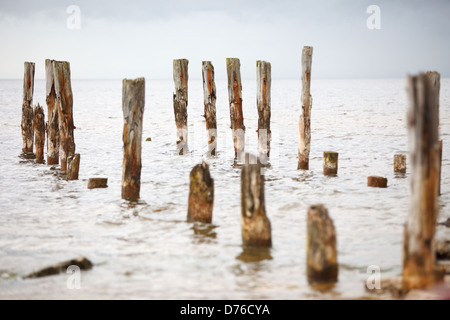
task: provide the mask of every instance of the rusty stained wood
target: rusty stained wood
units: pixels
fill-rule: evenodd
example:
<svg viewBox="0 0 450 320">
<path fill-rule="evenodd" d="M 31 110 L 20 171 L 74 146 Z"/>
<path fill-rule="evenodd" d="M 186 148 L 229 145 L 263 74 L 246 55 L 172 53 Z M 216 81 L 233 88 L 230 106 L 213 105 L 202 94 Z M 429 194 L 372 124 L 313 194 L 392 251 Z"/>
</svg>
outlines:
<svg viewBox="0 0 450 320">
<path fill-rule="evenodd" d="M 270 156 L 270 151 L 271 131 L 270 127 L 271 111 L 271 65 L 269 62 L 257 60 L 256 64 L 257 70 L 257 96 L 258 120 L 258 155 L 262 164 L 267 164 Z"/>
<path fill-rule="evenodd" d="M 212 217 L 214 198 L 214 181 L 210 175 L 209 166 L 205 161 L 195 166 L 190 173 L 190 184 L 188 205 L 187 222 L 195 222 L 212 223 Z"/>
<path fill-rule="evenodd" d="M 177 151 L 179 155 L 187 154 L 188 150 L 188 130 L 187 121 L 188 115 L 187 111 L 188 101 L 188 65 L 189 61 L 186 59 L 175 59 L 173 62 L 173 76 L 175 87 L 175 92 L 173 95 L 173 103 L 175 119 L 177 130 Z"/>
<path fill-rule="evenodd" d="M 42 164 L 45 162 L 44 159 L 45 132 L 45 120 L 44 109 L 39 104 L 34 107 L 34 116 L 33 120 L 34 126 L 34 133 L 36 153 L 36 163 Z"/>
<path fill-rule="evenodd" d="M 35 63 L 31 62 L 25 62 L 24 65 L 23 97 L 21 126 L 23 145 L 22 150 L 23 152 L 32 153 L 33 151 L 34 134 L 33 119 L 33 103 L 34 85 L 35 67 Z"/>
<path fill-rule="evenodd" d="M 80 154 L 76 153 L 68 157 L 67 162 L 67 171 L 66 180 L 78 180 L 79 175 L 80 159 Z"/>
<path fill-rule="evenodd" d="M 54 165 L 59 164 L 59 130 L 58 109 L 56 103 L 56 97 L 54 77 L 53 66 L 54 60 L 46 59 L 45 61 L 46 83 L 46 93 L 47 115 L 47 123 L 46 127 L 47 135 L 47 165 Z"/>
<path fill-rule="evenodd" d="M 302 107 L 299 124 L 298 158 L 298 169 L 309 170 L 309 160 L 311 137 L 311 119 L 312 97 L 310 92 L 311 78 L 311 71 L 313 47 L 305 46 L 302 52 L 302 93 L 301 97 L 302 103 Z"/>
<path fill-rule="evenodd" d="M 202 64 L 203 93 L 204 99 L 204 115 L 206 122 L 206 126 L 208 146 L 208 150 L 207 154 L 212 156 L 216 155 L 217 141 L 217 133 L 216 110 L 216 89 L 214 77 L 214 67 L 210 61 L 203 61 Z"/>
</svg>

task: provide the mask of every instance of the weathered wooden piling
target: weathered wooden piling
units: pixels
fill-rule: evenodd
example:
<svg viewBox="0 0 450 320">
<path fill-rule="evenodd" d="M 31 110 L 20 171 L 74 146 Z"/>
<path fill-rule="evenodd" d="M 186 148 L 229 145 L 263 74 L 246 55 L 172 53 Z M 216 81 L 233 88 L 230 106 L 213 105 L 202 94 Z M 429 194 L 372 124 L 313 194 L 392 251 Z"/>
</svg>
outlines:
<svg viewBox="0 0 450 320">
<path fill-rule="evenodd" d="M 232 131 L 235 154 L 235 159 L 240 159 L 243 154 L 245 146 L 245 130 L 243 113 L 242 106 L 242 86 L 240 70 L 240 60 L 237 58 L 226 58 L 227 68 L 228 92 L 229 99 L 231 127 Z"/>
<path fill-rule="evenodd" d="M 34 128 L 34 136 L 35 142 L 34 142 L 36 150 L 36 163 L 43 164 L 44 162 L 44 155 L 45 133 L 45 117 L 43 108 L 39 104 L 34 107 L 34 116 L 33 120 Z"/>
<path fill-rule="evenodd" d="M 257 60 L 256 64 L 257 68 L 257 105 L 259 118 L 258 119 L 258 155 L 261 162 L 265 164 L 270 156 L 270 151 L 271 131 L 270 127 L 271 109 L 271 65 L 269 62 Z"/>
<path fill-rule="evenodd" d="M 438 196 L 442 195 L 441 194 L 441 186 L 442 168 L 442 156 L 443 144 L 443 140 L 439 140 L 438 147 L 438 158 L 439 156 L 438 164 L 439 168 L 438 185 Z"/>
<path fill-rule="evenodd" d="M 195 222 L 212 223 L 212 217 L 214 198 L 214 180 L 211 178 L 208 163 L 203 162 L 195 166 L 190 173 L 190 186 L 188 206 L 187 221 L 190 222 Z"/>
<path fill-rule="evenodd" d="M 332 220 L 329 216 L 328 211 L 322 204 L 310 206 L 308 210 L 307 217 L 307 246 L 306 250 L 307 254 L 307 275 L 309 283 L 329 283 L 336 282 L 338 279 L 337 250 L 336 231 Z"/>
<path fill-rule="evenodd" d="M 122 106 L 124 117 L 123 142 L 123 148 L 124 152 L 123 163 L 122 186 L 122 198 L 127 200 L 134 201 L 138 200 L 140 195 L 141 158 L 142 131 L 143 125 L 142 123 L 145 104 L 145 78 L 139 78 L 134 80 L 123 79 L 122 102 Z"/>
<path fill-rule="evenodd" d="M 188 65 L 189 61 L 186 59 L 175 59 L 173 62 L 173 76 L 175 87 L 175 92 L 173 95 L 173 102 L 176 126 L 177 128 L 177 150 L 179 155 L 187 154 L 188 148 L 188 132 L 187 119 L 188 115 L 187 111 L 188 101 Z"/>
<path fill-rule="evenodd" d="M 47 115 L 47 123 L 46 127 L 47 131 L 47 165 L 54 165 L 59 163 L 59 127 L 58 108 L 56 104 L 56 97 L 54 77 L 53 66 L 54 60 L 46 59 L 45 61 L 46 83 L 46 93 Z"/>
<path fill-rule="evenodd" d="M 59 132 L 60 146 L 59 151 L 61 171 L 67 171 L 67 158 L 75 153 L 74 131 L 73 112 L 73 98 L 71 86 L 70 63 L 65 61 L 53 61 L 53 65 L 54 81 L 56 97 L 56 103 L 58 110 Z"/>
<path fill-rule="evenodd" d="M 33 127 L 33 103 L 34 85 L 35 67 L 35 63 L 31 62 L 24 62 L 24 72 L 23 93 L 22 116 L 21 127 L 23 144 L 22 151 L 29 153 L 33 153 L 34 128 Z"/>
<path fill-rule="evenodd" d="M 89 178 L 88 183 L 88 189 L 102 188 L 106 188 L 108 187 L 107 183 L 108 179 L 106 178 Z"/>
<path fill-rule="evenodd" d="M 214 78 L 214 67 L 210 61 L 203 61 L 202 64 L 203 93 L 204 93 L 204 114 L 206 122 L 207 137 L 208 143 L 208 155 L 216 155 L 217 139 L 216 107 L 216 88 Z"/>
<path fill-rule="evenodd" d="M 411 173 L 410 180 L 410 199 L 409 212 L 405 226 L 403 253 L 403 290 L 406 292 L 412 289 L 422 289 L 436 284 L 439 280 L 435 270 L 435 263 L 434 240 L 436 221 L 438 214 L 438 205 L 437 201 L 438 189 L 438 159 L 437 155 L 438 133 L 438 114 L 437 109 L 439 96 L 436 84 L 423 74 L 415 76 L 409 76 L 408 81 L 409 108 L 408 113 L 408 126 L 409 136 Z"/>
<path fill-rule="evenodd" d="M 266 215 L 264 193 L 264 177 L 261 173 L 261 166 L 259 161 L 251 161 L 250 155 L 246 154 L 245 157 L 245 162 L 242 168 L 241 175 L 241 221 L 242 241 L 245 246 L 264 246 L 269 247 L 272 245 L 271 234 L 271 225 L 269 220 Z"/>
<path fill-rule="evenodd" d="M 336 152 L 330 151 L 325 151 L 323 154 L 323 171 L 324 175 L 337 175 L 338 171 L 338 155 L 340 155 Z"/>
<path fill-rule="evenodd" d="M 311 136 L 311 119 L 312 97 L 310 92 L 311 76 L 311 70 L 313 47 L 305 46 L 302 52 L 302 93 L 301 97 L 302 101 L 302 109 L 300 117 L 299 126 L 298 156 L 298 169 L 302 169 L 309 170 L 309 160 Z"/>
<path fill-rule="evenodd" d="M 388 179 L 384 177 L 378 176 L 369 176 L 367 180 L 367 183 L 368 187 L 372 187 L 385 188 L 387 187 Z"/>
<path fill-rule="evenodd" d="M 66 180 L 78 180 L 79 174 L 80 158 L 80 154 L 76 154 L 70 155 L 67 159 L 67 171 Z"/>
<path fill-rule="evenodd" d="M 401 173 L 406 173 L 406 155 L 402 154 L 395 154 L 394 157 L 394 172 Z"/>
</svg>

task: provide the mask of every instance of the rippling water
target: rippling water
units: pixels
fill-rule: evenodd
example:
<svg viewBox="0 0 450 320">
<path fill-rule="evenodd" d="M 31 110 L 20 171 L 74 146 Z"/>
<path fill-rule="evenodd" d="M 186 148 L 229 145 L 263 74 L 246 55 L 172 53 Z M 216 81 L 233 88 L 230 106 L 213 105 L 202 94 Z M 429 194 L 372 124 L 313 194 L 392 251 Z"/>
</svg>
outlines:
<svg viewBox="0 0 450 320">
<path fill-rule="evenodd" d="M 394 153 L 407 153 L 406 115 L 407 101 L 405 79 L 393 80 L 313 80 L 312 141 L 309 171 L 297 171 L 298 122 L 300 113 L 300 81 L 272 80 L 272 167 L 266 170 L 265 196 L 267 213 L 272 225 L 273 248 L 264 252 L 247 252 L 241 245 L 240 222 L 240 168 L 234 166 L 226 81 L 217 81 L 218 157 L 205 158 L 206 140 L 201 81 L 190 80 L 188 113 L 190 153 L 184 156 L 176 155 L 176 134 L 172 103 L 173 81 L 147 80 L 142 156 L 141 201 L 135 206 L 121 199 L 122 137 L 121 81 L 91 81 L 73 80 L 76 151 L 81 154 L 80 180 L 68 182 L 62 179 L 50 168 L 19 157 L 22 145 L 20 128 L 22 95 L 22 81 L 0 81 L 0 272 L 0 298 L 108 298 L 193 299 L 305 299 L 350 298 L 368 296 L 364 289 L 368 265 L 380 265 L 383 277 L 399 275 L 401 271 L 403 224 L 406 218 L 409 192 L 408 175 L 394 175 L 393 170 Z M 337 228 L 339 281 L 330 291 L 320 291 L 310 287 L 306 279 L 305 240 L 307 207 L 317 203 L 325 203 Z M 215 199 L 212 226 L 186 223 L 190 169 L 203 159 L 210 163 L 211 174 L 215 181 Z M 450 201 L 450 78 L 441 80 L 441 136 L 444 140 L 441 206 L 441 220 L 450 216 L 448 205 Z M 20 277 L 45 266 L 78 256 L 85 255 L 95 263 L 94 269 L 82 273 L 80 290 L 67 290 L 67 274 L 25 281 Z M 243 80 L 243 103 L 248 151 L 256 153 L 257 135 L 256 84 L 254 80 Z M 326 178 L 322 173 L 322 152 L 328 150 L 339 151 L 339 176 Z M 366 184 L 368 175 L 383 175 L 389 180 L 387 189 L 368 188 Z M 109 188 L 87 190 L 87 180 L 91 177 L 107 177 Z M 35 85 L 35 103 L 45 104 L 45 82 L 38 80 Z M 448 230 L 439 227 L 439 235 L 450 237 Z"/>
</svg>

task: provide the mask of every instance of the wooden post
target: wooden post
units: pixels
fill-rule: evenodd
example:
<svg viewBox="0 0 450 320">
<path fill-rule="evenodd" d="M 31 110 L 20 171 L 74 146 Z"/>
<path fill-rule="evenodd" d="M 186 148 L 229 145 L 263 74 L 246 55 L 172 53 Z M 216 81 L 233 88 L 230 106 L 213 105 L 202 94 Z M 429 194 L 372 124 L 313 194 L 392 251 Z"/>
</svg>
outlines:
<svg viewBox="0 0 450 320">
<path fill-rule="evenodd" d="M 269 247 L 272 245 L 271 234 L 271 225 L 269 220 L 266 216 L 264 194 L 264 177 L 261 173 L 261 164 L 257 161 L 250 161 L 250 156 L 246 153 L 244 163 L 241 174 L 241 227 L 243 244 L 246 246 L 264 246 Z"/>
<path fill-rule="evenodd" d="M 47 116 L 48 118 L 46 127 L 47 131 L 47 165 L 55 165 L 59 163 L 59 127 L 58 112 L 58 108 L 56 104 L 56 97 L 54 77 L 53 66 L 54 60 L 46 59 L 45 61 L 46 83 L 46 92 Z"/>
<path fill-rule="evenodd" d="M 258 60 L 256 63 L 257 67 L 257 105 L 259 118 L 258 119 L 258 155 L 260 160 L 263 164 L 267 164 L 270 156 L 270 150 L 271 132 L 270 128 L 271 108 L 271 64 L 268 62 Z"/>
<path fill-rule="evenodd" d="M 439 140 L 438 147 L 438 152 L 439 162 L 438 164 L 439 168 L 438 185 L 438 196 L 442 195 L 441 194 L 441 186 L 442 168 L 442 158 L 443 144 L 443 140 Z"/>
<path fill-rule="evenodd" d="M 188 222 L 192 222 L 196 221 L 206 223 L 212 223 L 212 216 L 214 197 L 214 180 L 211 178 L 208 163 L 203 162 L 195 166 L 190 173 L 190 186 L 187 219 Z"/>
<path fill-rule="evenodd" d="M 102 188 L 106 188 L 108 187 L 107 183 L 108 179 L 106 178 L 89 178 L 88 183 L 88 189 Z"/>
<path fill-rule="evenodd" d="M 437 139 L 439 140 L 439 124 L 440 120 L 439 115 L 440 110 L 439 106 L 440 84 L 440 73 L 435 71 L 426 72 L 427 81 L 429 81 L 433 88 L 433 94 L 437 97 L 434 99 L 434 103 L 433 108 L 437 114 L 436 118 L 438 129 L 438 135 Z M 438 197 L 440 194 L 440 188 L 441 180 L 440 182 L 441 174 L 441 170 L 442 144 L 438 141 L 437 149 L 436 149 L 438 161 L 438 178 L 437 182 L 438 186 Z"/>
<path fill-rule="evenodd" d="M 376 176 L 369 176 L 367 182 L 368 187 L 375 187 L 382 188 L 386 188 L 387 186 L 388 179 L 384 177 Z"/>
<path fill-rule="evenodd" d="M 243 113 L 242 106 L 242 87 L 240 69 L 240 60 L 237 58 L 226 58 L 227 66 L 228 92 L 229 97 L 230 115 L 231 126 L 236 160 L 241 159 L 245 146 L 245 130 Z"/>
<path fill-rule="evenodd" d="M 188 65 L 189 61 L 186 59 L 177 59 L 173 61 L 173 76 L 175 87 L 175 92 L 173 95 L 173 102 L 176 126 L 177 128 L 177 150 L 179 155 L 187 154 L 188 150 L 188 130 L 187 121 L 188 113 L 187 115 L 188 97 Z"/>
<path fill-rule="evenodd" d="M 58 109 L 59 129 L 60 146 L 59 150 L 61 170 L 66 172 L 67 168 L 67 158 L 75 153 L 73 110 L 73 100 L 70 75 L 70 63 L 65 61 L 53 61 L 54 80 L 56 96 L 56 104 Z"/>
<path fill-rule="evenodd" d="M 329 151 L 325 151 L 323 154 L 323 171 L 324 175 L 337 175 L 338 171 L 338 154 L 337 152 Z"/>
<path fill-rule="evenodd" d="M 406 173 L 406 155 L 402 154 L 395 154 L 394 157 L 394 172 L 401 173 Z"/>
<path fill-rule="evenodd" d="M 67 171 L 66 180 L 78 180 L 79 173 L 80 159 L 80 154 L 77 153 L 72 155 L 67 158 Z"/>
<path fill-rule="evenodd" d="M 298 169 L 308 170 L 309 168 L 310 140 L 311 142 L 311 119 L 312 97 L 310 93 L 311 70 L 313 47 L 305 46 L 302 52 L 302 97 L 301 95 L 302 103 L 302 109 L 300 117 L 299 128 L 298 157 Z"/>
<path fill-rule="evenodd" d="M 412 289 L 421 289 L 434 285 L 439 281 L 435 271 L 435 263 L 434 240 L 436 221 L 438 214 L 438 205 L 437 201 L 438 187 L 437 181 L 438 177 L 438 159 L 437 155 L 438 129 L 438 114 L 437 109 L 438 91 L 435 83 L 430 78 L 423 74 L 408 77 L 408 90 L 409 98 L 408 123 L 411 171 L 410 182 L 410 199 L 409 212 L 405 226 L 403 254 L 403 290 L 406 292 Z"/>
<path fill-rule="evenodd" d="M 207 137 L 208 143 L 208 155 L 216 155 L 217 139 L 216 107 L 216 88 L 214 78 L 214 67 L 210 61 L 203 61 L 202 64 L 203 91 L 204 95 L 204 114 L 206 122 Z"/>
<path fill-rule="evenodd" d="M 34 132 L 33 123 L 33 107 L 32 105 L 33 101 L 34 85 L 35 67 L 35 63 L 31 62 L 25 62 L 24 67 L 23 98 L 22 113 L 21 129 L 22 133 L 23 145 L 22 151 L 28 153 L 33 153 L 33 130 Z"/>
<path fill-rule="evenodd" d="M 329 216 L 328 211 L 322 204 L 310 206 L 307 215 L 307 246 L 306 250 L 307 258 L 307 275 L 309 283 L 330 283 L 338 281 L 338 273 L 336 235 L 335 227 L 332 220 Z"/>
<path fill-rule="evenodd" d="M 44 162 L 44 155 L 45 133 L 45 117 L 43 108 L 39 104 L 34 107 L 34 117 L 33 121 L 34 125 L 34 133 L 36 152 L 36 163 L 43 164 Z"/>
<path fill-rule="evenodd" d="M 123 79 L 122 106 L 124 117 L 123 142 L 123 148 L 124 152 L 123 163 L 122 186 L 122 198 L 128 200 L 135 201 L 139 200 L 140 190 L 141 161 L 142 127 L 143 114 L 145 105 L 145 78 L 140 78 L 133 80 Z"/>
</svg>

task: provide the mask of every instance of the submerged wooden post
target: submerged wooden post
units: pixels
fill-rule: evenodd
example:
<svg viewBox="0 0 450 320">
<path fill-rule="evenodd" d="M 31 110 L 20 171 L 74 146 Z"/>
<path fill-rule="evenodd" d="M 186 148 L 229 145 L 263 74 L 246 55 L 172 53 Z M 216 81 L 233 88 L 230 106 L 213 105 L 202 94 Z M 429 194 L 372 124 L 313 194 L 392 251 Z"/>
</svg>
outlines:
<svg viewBox="0 0 450 320">
<path fill-rule="evenodd" d="M 67 168 L 67 158 L 75 153 L 74 131 L 73 112 L 73 99 L 71 86 L 70 63 L 65 61 L 53 61 L 54 82 L 56 97 L 56 103 L 58 110 L 59 131 L 60 145 L 59 151 L 61 170 L 66 172 Z"/>
<path fill-rule="evenodd" d="M 123 148 L 124 152 L 123 163 L 122 186 L 122 198 L 128 200 L 135 201 L 139 199 L 140 193 L 141 158 L 142 130 L 143 126 L 142 122 L 145 103 L 145 78 L 139 78 L 134 80 L 123 79 L 122 102 L 122 106 L 124 117 L 123 140 Z"/>
<path fill-rule="evenodd" d="M 195 166 L 190 173 L 190 186 L 188 206 L 187 221 L 191 222 L 198 221 L 196 222 L 211 223 L 212 221 L 212 216 L 214 197 L 214 180 L 211 178 L 208 163 L 203 162 Z"/>
<path fill-rule="evenodd" d="M 267 164 L 270 156 L 270 150 L 271 132 L 270 128 L 271 108 L 271 64 L 268 62 L 258 60 L 256 63 L 257 67 L 257 105 L 259 118 L 258 119 L 258 155 L 260 160 L 263 164 Z"/>
<path fill-rule="evenodd" d="M 23 143 L 22 152 L 33 153 L 34 128 L 33 127 L 33 104 L 34 85 L 35 67 L 35 63 L 31 62 L 24 62 L 24 72 L 23 93 L 22 116 L 21 127 Z"/>
<path fill-rule="evenodd" d="M 48 118 L 46 127 L 47 131 L 47 165 L 54 165 L 59 163 L 59 130 L 58 109 L 56 103 L 56 96 L 54 79 L 53 64 L 54 60 L 46 59 L 45 61 L 46 83 L 46 94 L 47 114 L 47 118 Z"/>
<path fill-rule="evenodd" d="M 309 170 L 309 160 L 311 136 L 311 119 L 312 97 L 310 93 L 311 70 L 313 47 L 305 46 L 302 52 L 302 97 L 301 95 L 302 103 L 302 109 L 300 117 L 299 126 L 298 156 L 298 169 L 302 169 Z"/>
<path fill-rule="evenodd" d="M 330 151 L 325 151 L 323 154 L 323 171 L 324 175 L 337 175 L 338 171 L 338 155 L 340 155 L 336 152 Z"/>
<path fill-rule="evenodd" d="M 406 155 L 402 154 L 395 154 L 394 157 L 394 172 L 401 173 L 406 173 Z"/>
<path fill-rule="evenodd" d="M 310 206 L 307 215 L 307 246 L 306 250 L 307 258 L 307 275 L 309 283 L 330 283 L 338 281 L 338 272 L 336 234 L 335 228 L 332 220 L 329 216 L 328 211 L 322 204 Z"/>
<path fill-rule="evenodd" d="M 243 154 L 245 146 L 245 130 L 243 113 L 242 106 L 242 87 L 240 69 L 240 60 L 237 58 L 226 58 L 227 65 L 227 69 L 228 91 L 230 111 L 230 117 L 233 139 L 235 155 L 235 159 L 240 159 Z"/>
<path fill-rule="evenodd" d="M 216 107 L 216 88 L 214 78 L 214 67 L 210 61 L 203 61 L 202 64 L 203 93 L 204 93 L 204 114 L 206 122 L 207 137 L 208 143 L 208 155 L 216 155 L 217 139 Z"/>
<path fill-rule="evenodd" d="M 107 184 L 108 178 L 89 178 L 88 183 L 88 189 L 103 188 L 107 188 L 108 186 Z"/>
<path fill-rule="evenodd" d="M 188 97 L 188 65 L 189 61 L 186 59 L 177 59 L 173 61 L 173 76 L 175 87 L 175 92 L 173 95 L 173 102 L 176 126 L 177 128 L 177 150 L 179 155 L 187 154 L 188 148 L 188 130 L 187 121 L 188 113 L 187 115 Z"/>
<path fill-rule="evenodd" d="M 241 227 L 243 244 L 246 246 L 262 246 L 269 247 L 272 245 L 271 234 L 271 225 L 269 220 L 266 215 L 264 193 L 264 177 L 261 173 L 261 166 L 259 161 L 251 161 L 249 154 L 245 154 L 245 163 L 243 166 L 241 173 Z"/>
<path fill-rule="evenodd" d="M 66 179 L 69 180 L 78 180 L 79 173 L 80 159 L 80 154 L 77 153 L 72 155 L 67 158 L 67 172 Z"/>
<path fill-rule="evenodd" d="M 34 107 L 34 116 L 33 120 L 34 126 L 34 132 L 36 152 L 36 163 L 43 164 L 44 162 L 44 155 L 45 133 L 45 117 L 43 108 L 39 104 Z"/>
<path fill-rule="evenodd" d="M 384 177 L 378 176 L 369 176 L 367 180 L 368 181 L 367 183 L 368 187 L 372 187 L 385 188 L 387 187 L 388 179 Z"/>
<path fill-rule="evenodd" d="M 435 263 L 434 240 L 436 221 L 438 214 L 438 205 L 437 201 L 438 187 L 437 181 L 438 177 L 438 159 L 437 155 L 438 131 L 438 114 L 437 109 L 438 91 L 435 83 L 430 78 L 423 74 L 408 77 L 408 92 L 409 98 L 408 123 L 411 171 L 410 184 L 410 199 L 409 212 L 405 227 L 403 253 L 403 290 L 420 289 L 434 285 L 439 281 L 435 271 Z"/>
</svg>

